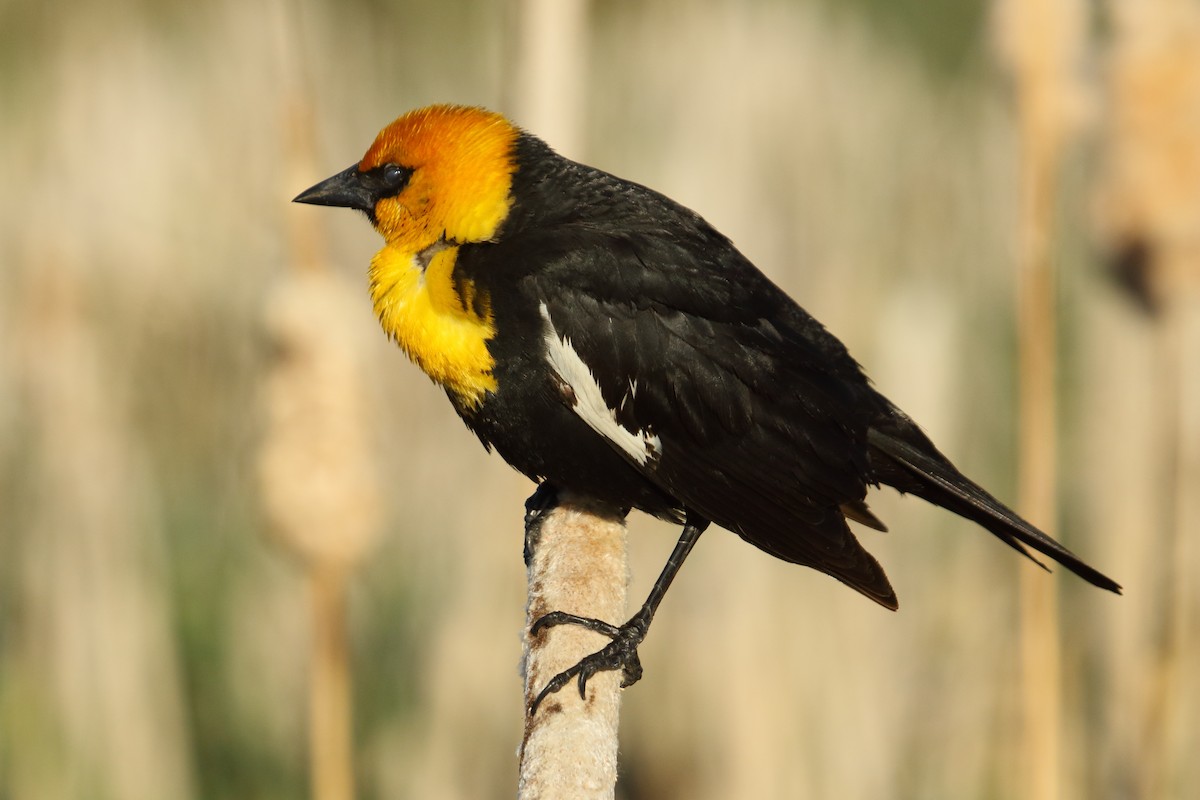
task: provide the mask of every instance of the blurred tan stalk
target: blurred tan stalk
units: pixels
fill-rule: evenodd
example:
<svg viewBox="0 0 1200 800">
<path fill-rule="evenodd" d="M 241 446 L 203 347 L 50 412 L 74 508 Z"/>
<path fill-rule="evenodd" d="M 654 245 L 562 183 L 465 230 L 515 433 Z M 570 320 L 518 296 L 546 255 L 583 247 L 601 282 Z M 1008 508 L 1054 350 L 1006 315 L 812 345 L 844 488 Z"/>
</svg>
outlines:
<svg viewBox="0 0 1200 800">
<path fill-rule="evenodd" d="M 1085 42 L 1086 10 L 1081 0 L 1003 0 L 998 19 L 1002 51 L 1014 79 L 1020 169 L 1018 229 L 1016 233 L 1018 268 L 1018 509 L 1033 523 L 1054 536 L 1058 517 L 1057 497 L 1056 304 L 1053 243 L 1061 161 L 1072 134 L 1077 130 L 1082 103 L 1077 74 Z M 1020 642 L 1022 669 L 1022 774 L 1026 777 L 1018 795 L 1031 800 L 1053 800 L 1062 797 L 1062 687 L 1059 607 L 1056 582 L 1038 571 L 1020 565 Z"/>
<path fill-rule="evenodd" d="M 368 445 L 369 410 L 362 384 L 362 352 L 357 340 L 363 309 L 357 290 L 327 271 L 297 271 L 278 286 L 268 308 L 268 328 L 277 356 L 265 386 L 267 417 L 260 464 L 263 504 L 274 538 L 303 562 L 310 582 L 312 623 L 310 726 L 313 792 L 318 800 L 343 800 L 353 797 L 349 653 L 345 633 L 344 610 L 347 578 L 368 551 L 377 534 L 380 514 L 379 488 Z"/>
<path fill-rule="evenodd" d="M 1162 466 L 1158 505 L 1165 510 L 1164 579 L 1150 601 L 1162 625 L 1155 625 L 1149 645 L 1154 652 L 1136 762 L 1139 796 L 1150 798 L 1184 796 L 1200 777 L 1193 754 L 1189 753 L 1187 731 L 1200 701 L 1200 682 L 1182 666 L 1200 659 L 1200 638 L 1196 630 L 1200 598 L 1194 583 L 1200 564 L 1196 533 L 1200 526 L 1200 375 L 1200 5 L 1184 0 L 1111 0 L 1114 40 L 1107 72 L 1109 109 L 1104 180 L 1100 198 L 1102 233 L 1119 265 L 1122 279 L 1156 315 L 1160 371 L 1157 387 Z"/>
<path fill-rule="evenodd" d="M 362 291 L 324 268 L 322 225 L 308 210 L 289 209 L 288 245 L 292 268 L 269 299 L 266 324 L 276 357 L 265 385 L 266 427 L 259 464 L 263 504 L 274 538 L 303 562 L 308 577 L 312 628 L 310 662 L 309 732 L 312 796 L 317 800 L 351 800 L 355 796 L 350 652 L 345 628 L 347 580 L 378 535 L 381 512 L 378 478 L 370 453 L 368 432 L 371 412 L 363 384 L 365 343 L 360 339 L 365 304 L 359 301 Z M 278 42 L 283 79 L 284 153 L 289 183 L 280 194 L 281 204 L 314 174 L 311 111 L 302 87 L 302 66 L 295 56 L 290 6 L 276 5 Z"/>
<path fill-rule="evenodd" d="M 514 19 L 510 47 L 512 65 L 507 87 L 509 112 L 518 125 L 535 132 L 563 154 L 575 158 L 581 156 L 587 96 L 587 26 L 590 3 L 586 0 L 512 0 Z"/>
</svg>

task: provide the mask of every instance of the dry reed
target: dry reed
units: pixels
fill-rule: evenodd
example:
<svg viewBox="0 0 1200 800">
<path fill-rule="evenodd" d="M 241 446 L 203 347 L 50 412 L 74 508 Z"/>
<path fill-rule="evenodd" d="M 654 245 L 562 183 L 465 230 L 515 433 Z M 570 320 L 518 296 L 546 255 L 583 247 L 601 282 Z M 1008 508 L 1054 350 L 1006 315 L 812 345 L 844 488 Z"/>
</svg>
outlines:
<svg viewBox="0 0 1200 800">
<path fill-rule="evenodd" d="M 353 796 L 348 650 L 343 621 L 347 578 L 366 555 L 378 534 L 380 513 L 379 490 L 368 443 L 370 411 L 363 385 L 361 291 L 326 271 L 297 272 L 277 288 L 270 305 L 268 322 L 277 358 L 267 381 L 265 402 L 268 414 L 260 464 L 263 505 L 274 538 L 300 558 L 308 574 L 313 615 L 310 733 L 314 796 L 320 800 L 340 800 Z"/>
<path fill-rule="evenodd" d="M 309 705 L 309 749 L 313 800 L 351 800 L 355 795 L 350 652 L 346 624 L 347 589 L 350 575 L 367 554 L 379 532 L 381 508 L 379 483 L 369 441 L 373 413 L 364 385 L 366 373 L 362 289 L 325 269 L 323 229 L 307 210 L 291 210 L 288 240 L 292 268 L 274 291 L 267 310 L 267 325 L 276 358 L 266 383 L 267 424 L 260 460 L 263 504 L 275 539 L 301 559 L 307 573 L 311 630 Z M 286 175 L 295 181 L 281 190 L 280 202 L 306 183 L 299 176 L 313 171 L 313 128 L 310 104 L 303 88 L 304 65 L 295 50 L 295 22 L 281 2 L 274 6 L 280 68 L 286 90 L 281 94 Z"/>
<path fill-rule="evenodd" d="M 1024 516 L 1053 536 L 1058 527 L 1057 323 L 1055 260 L 1056 224 L 1062 162 L 1072 134 L 1078 133 L 1082 94 L 1078 73 L 1085 44 L 1086 10 L 1081 0 L 1003 0 L 997 18 L 1002 51 L 1014 80 L 1020 171 L 1020 210 L 1016 236 L 1018 277 L 1018 507 Z M 1059 601 L 1056 582 L 1022 564 L 1020 583 L 1020 622 L 1022 678 L 1021 774 L 1027 777 L 1018 792 L 1031 800 L 1054 800 L 1063 797 L 1063 707 Z"/>
<path fill-rule="evenodd" d="M 531 637 L 529 628 L 537 619 L 554 610 L 619 623 L 625 619 L 628 576 L 624 518 L 615 510 L 569 493 L 561 493 L 554 508 L 534 511 L 527 523 L 528 600 L 525 639 L 525 707 L 529 708 L 540 691 L 556 675 L 607 644 L 606 636 L 575 625 L 557 626 Z M 611 671 L 598 674 L 588 681 L 586 698 L 580 698 L 575 680 L 544 700 L 536 712 L 527 716 L 520 754 L 519 796 L 520 800 L 547 800 L 564 797 L 601 800 L 614 797 L 617 775 L 617 751 L 621 672 Z"/>
</svg>

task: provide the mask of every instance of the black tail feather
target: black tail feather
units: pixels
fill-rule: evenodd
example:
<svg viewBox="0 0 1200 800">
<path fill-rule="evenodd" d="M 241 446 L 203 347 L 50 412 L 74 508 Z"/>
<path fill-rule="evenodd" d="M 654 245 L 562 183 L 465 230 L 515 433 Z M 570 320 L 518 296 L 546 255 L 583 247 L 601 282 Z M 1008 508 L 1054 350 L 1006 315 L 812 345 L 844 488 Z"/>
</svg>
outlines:
<svg viewBox="0 0 1200 800">
<path fill-rule="evenodd" d="M 1121 588 L 1117 583 L 1085 563 L 1069 550 L 1023 519 L 957 470 L 936 448 L 911 420 L 895 409 L 890 416 L 868 431 L 871 464 L 877 480 L 902 492 L 911 493 L 979 524 L 1011 547 L 1045 568 L 1043 564 L 1030 554 L 1026 546 L 1055 560 L 1085 580 L 1099 587 L 1120 594 Z"/>
</svg>

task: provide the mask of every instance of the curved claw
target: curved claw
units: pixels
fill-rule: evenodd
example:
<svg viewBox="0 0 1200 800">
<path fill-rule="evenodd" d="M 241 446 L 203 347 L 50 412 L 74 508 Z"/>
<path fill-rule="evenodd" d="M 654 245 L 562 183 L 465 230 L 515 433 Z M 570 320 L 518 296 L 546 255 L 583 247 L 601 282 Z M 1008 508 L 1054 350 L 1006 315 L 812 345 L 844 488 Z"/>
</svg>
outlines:
<svg viewBox="0 0 1200 800">
<path fill-rule="evenodd" d="M 579 663 L 570 669 L 560 673 L 553 678 L 539 693 L 530 705 L 529 715 L 534 716 L 542 701 L 550 694 L 555 693 L 561 689 L 571 678 L 578 671 Z M 585 697 L 583 687 L 581 687 L 581 697 Z"/>
<path fill-rule="evenodd" d="M 603 621 L 557 612 L 552 612 L 538 619 L 531 628 L 531 635 L 547 627 L 562 624 L 576 624 L 609 636 L 614 639 L 602 649 L 582 659 L 572 667 L 554 676 L 540 692 L 530 705 L 529 714 L 533 717 L 544 698 L 560 690 L 573 678 L 577 677 L 580 697 L 586 700 L 586 683 L 598 672 L 622 669 L 621 688 L 628 688 L 641 678 L 643 672 L 637 648 L 645 636 L 647 625 L 640 614 L 619 628 Z"/>
</svg>

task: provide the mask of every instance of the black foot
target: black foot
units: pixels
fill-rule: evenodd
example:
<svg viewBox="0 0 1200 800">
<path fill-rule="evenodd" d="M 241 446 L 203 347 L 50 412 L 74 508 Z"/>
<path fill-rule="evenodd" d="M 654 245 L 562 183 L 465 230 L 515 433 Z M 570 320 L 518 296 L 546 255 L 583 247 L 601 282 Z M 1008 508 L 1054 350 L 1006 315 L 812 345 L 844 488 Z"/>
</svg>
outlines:
<svg viewBox="0 0 1200 800">
<path fill-rule="evenodd" d="M 540 704 L 547 696 L 560 690 L 573 678 L 577 677 L 580 697 L 586 698 L 586 683 L 595 673 L 620 669 L 623 673 L 621 687 L 625 688 L 637 682 L 642 677 L 642 669 L 637 651 L 648 630 L 650 613 L 645 608 L 620 627 L 603 621 L 560 612 L 552 612 L 538 619 L 531 628 L 530 636 L 536 635 L 544 629 L 563 624 L 575 624 L 610 637 L 612 641 L 601 650 L 586 657 L 570 668 L 556 675 L 537 696 L 532 703 L 529 710 L 531 716 L 535 714 Z"/>
</svg>

